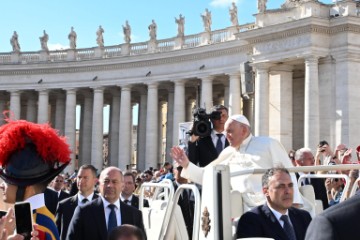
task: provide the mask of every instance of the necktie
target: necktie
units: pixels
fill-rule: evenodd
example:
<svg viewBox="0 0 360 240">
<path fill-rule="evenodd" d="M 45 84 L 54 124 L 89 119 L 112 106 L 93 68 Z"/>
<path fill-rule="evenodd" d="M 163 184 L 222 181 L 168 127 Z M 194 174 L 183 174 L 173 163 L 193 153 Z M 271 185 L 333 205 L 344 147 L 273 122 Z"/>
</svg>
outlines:
<svg viewBox="0 0 360 240">
<path fill-rule="evenodd" d="M 289 221 L 289 219 L 287 215 L 283 215 L 279 218 L 284 221 L 284 225 L 283 228 L 285 232 L 289 239 L 290 240 L 296 240 L 296 237 L 295 232 L 292 226 Z"/>
<path fill-rule="evenodd" d="M 110 233 L 112 229 L 116 227 L 117 225 L 117 221 L 115 209 L 117 207 L 113 204 L 111 204 L 107 206 L 111 209 L 109 216 L 108 223 L 108 232 Z"/>
<path fill-rule="evenodd" d="M 305 185 L 310 185 L 310 182 L 308 178 L 305 178 Z"/>
<path fill-rule="evenodd" d="M 223 145 L 221 139 L 223 135 L 224 134 L 216 134 L 218 138 L 216 145 L 216 149 L 218 154 L 220 154 L 223 149 Z"/>
<path fill-rule="evenodd" d="M 89 200 L 86 198 L 85 198 L 81 201 L 82 203 L 83 204 L 84 204 L 88 202 Z"/>
<path fill-rule="evenodd" d="M 128 205 L 129 205 L 130 202 L 127 198 L 125 201 L 124 199 L 124 203 Z"/>
</svg>

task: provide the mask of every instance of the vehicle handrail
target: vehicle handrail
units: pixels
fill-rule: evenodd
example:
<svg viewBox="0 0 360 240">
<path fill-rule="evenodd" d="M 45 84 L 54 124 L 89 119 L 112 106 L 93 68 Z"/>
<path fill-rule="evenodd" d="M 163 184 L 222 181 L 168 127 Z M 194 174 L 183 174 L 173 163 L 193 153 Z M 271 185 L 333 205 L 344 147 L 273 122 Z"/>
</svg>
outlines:
<svg viewBox="0 0 360 240">
<path fill-rule="evenodd" d="M 200 194 L 198 189 L 196 185 L 192 184 L 181 184 L 177 189 L 172 199 L 172 205 L 167 209 L 170 210 L 166 212 L 165 217 L 160 233 L 160 239 L 164 239 L 167 233 L 168 228 L 170 224 L 170 216 L 174 215 L 175 208 L 179 199 L 180 196 L 185 189 L 189 189 L 193 192 L 194 196 L 194 215 L 193 228 L 192 239 L 196 239 L 199 235 L 200 227 Z"/>
<path fill-rule="evenodd" d="M 155 189 L 155 191 L 153 197 L 157 198 L 156 197 L 158 194 L 159 189 L 164 188 L 164 190 L 169 191 L 168 194 L 165 194 L 165 200 L 169 202 L 172 200 L 174 193 L 174 187 L 171 181 L 167 179 L 164 179 L 164 180 L 158 183 L 150 182 L 146 182 L 142 184 L 140 188 L 139 201 L 139 208 L 140 212 L 143 208 L 144 194 L 145 187 L 154 187 Z"/>
<path fill-rule="evenodd" d="M 356 191 L 357 190 L 359 186 L 358 185 L 359 180 L 360 182 L 360 177 L 358 177 L 353 184 L 350 194 L 350 196 L 354 196 Z"/>
<path fill-rule="evenodd" d="M 341 164 L 337 165 L 317 166 L 303 166 L 291 167 L 285 168 L 290 172 L 307 172 L 322 171 L 351 170 L 356 169 L 360 170 L 360 164 Z M 268 169 L 264 168 L 254 168 L 252 169 L 246 169 L 238 171 L 231 172 L 230 175 L 232 177 L 248 174 L 261 174 L 265 173 Z"/>
</svg>

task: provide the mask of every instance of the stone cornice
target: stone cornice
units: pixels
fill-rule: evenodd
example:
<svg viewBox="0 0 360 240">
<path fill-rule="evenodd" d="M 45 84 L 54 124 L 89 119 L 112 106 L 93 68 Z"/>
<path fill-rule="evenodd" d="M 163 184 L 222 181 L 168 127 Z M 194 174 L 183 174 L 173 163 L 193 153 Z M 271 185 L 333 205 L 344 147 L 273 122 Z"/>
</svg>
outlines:
<svg viewBox="0 0 360 240">
<path fill-rule="evenodd" d="M 304 19 L 305 20 L 299 20 L 309 24 L 302 24 L 289 28 L 284 27 L 286 30 L 276 32 L 268 31 L 268 28 L 275 26 L 271 26 L 262 28 L 247 32 L 242 36 L 241 33 L 238 36 L 240 39 L 245 40 L 250 44 L 254 44 L 282 39 L 300 35 L 316 33 L 316 34 L 333 35 L 345 32 L 360 33 L 360 24 L 355 23 L 351 22 L 344 22 L 331 26 L 327 25 L 320 25 L 324 23 L 319 23 L 311 22 L 310 20 Z M 282 25 L 286 25 L 289 23 L 281 24 Z"/>
<path fill-rule="evenodd" d="M 109 59 L 103 59 L 91 61 L 74 62 L 74 64 L 79 66 L 70 66 L 69 62 L 59 63 L 55 66 L 51 64 L 38 64 L 16 65 L 16 69 L 7 70 L 6 67 L 14 68 L 14 65 L 4 65 L 0 66 L 0 76 L 17 75 L 53 74 L 74 73 L 83 72 L 100 71 L 117 70 L 133 68 L 137 68 L 160 65 L 170 64 L 204 59 L 222 56 L 225 56 L 251 51 L 251 46 L 247 45 L 239 46 L 232 44 L 232 46 L 226 49 L 227 43 L 222 44 L 224 49 L 217 49 L 217 47 L 212 45 L 203 47 L 199 53 L 199 49 L 195 49 L 181 50 L 184 52 L 182 55 L 174 56 L 174 51 L 171 56 L 166 56 L 170 53 L 147 55 L 145 59 L 144 56 L 134 57 L 130 57 L 125 60 L 121 59 L 120 63 L 114 63 L 115 59 L 114 57 L 111 62 Z M 83 64 L 89 64 L 86 66 Z"/>
</svg>

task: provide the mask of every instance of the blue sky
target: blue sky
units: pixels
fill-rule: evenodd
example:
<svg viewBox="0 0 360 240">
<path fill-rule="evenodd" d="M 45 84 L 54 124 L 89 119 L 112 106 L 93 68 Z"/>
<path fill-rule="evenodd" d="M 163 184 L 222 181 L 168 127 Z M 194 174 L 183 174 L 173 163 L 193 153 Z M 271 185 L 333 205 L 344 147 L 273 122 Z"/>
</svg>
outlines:
<svg viewBox="0 0 360 240">
<path fill-rule="evenodd" d="M 99 1 L 77 0 L 17 0 L 13 1 L 2 1 L 0 19 L 0 52 L 8 52 L 12 49 L 9 41 L 14 31 L 17 31 L 22 51 L 40 51 L 40 43 L 39 39 L 44 29 L 49 35 L 49 49 L 56 49 L 65 48 L 69 45 L 67 35 L 73 25 L 78 36 L 77 48 L 87 48 L 96 46 L 96 30 L 101 24 L 105 31 L 104 36 L 105 46 L 123 43 L 122 26 L 127 19 L 132 27 L 132 42 L 140 42 L 149 40 L 147 27 L 153 18 L 158 26 L 158 39 L 170 38 L 175 36 L 177 32 L 177 27 L 174 21 L 174 17 L 178 17 L 181 13 L 185 18 L 185 35 L 203 32 L 202 20 L 200 16 L 207 7 L 212 13 L 212 29 L 221 29 L 230 26 L 228 9 L 233 0 L 139 0 L 135 1 L 123 0 L 105 0 Z M 237 0 L 239 24 L 254 22 L 253 14 L 257 12 L 257 0 Z M 286 0 L 268 0 L 268 9 L 278 8 Z M 320 0 L 324 3 L 331 3 L 333 0 Z"/>
</svg>

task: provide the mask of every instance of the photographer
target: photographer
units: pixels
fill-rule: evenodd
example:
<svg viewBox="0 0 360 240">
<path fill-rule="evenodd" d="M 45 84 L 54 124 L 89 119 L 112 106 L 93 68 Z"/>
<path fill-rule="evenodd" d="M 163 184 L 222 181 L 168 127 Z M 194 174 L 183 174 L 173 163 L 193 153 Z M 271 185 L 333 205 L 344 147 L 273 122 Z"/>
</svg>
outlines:
<svg viewBox="0 0 360 240">
<path fill-rule="evenodd" d="M 219 154 L 223 149 L 229 145 L 229 144 L 226 138 L 226 134 L 224 130 L 224 125 L 228 117 L 228 110 L 225 106 L 221 105 L 214 106 L 211 114 L 206 114 L 205 109 L 197 109 L 194 114 L 194 124 L 192 132 L 193 134 L 191 139 L 188 144 L 188 157 L 192 163 L 201 167 L 204 167 L 217 158 Z"/>
</svg>

